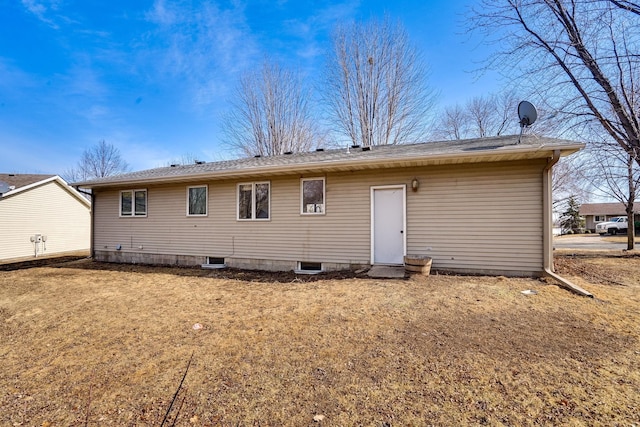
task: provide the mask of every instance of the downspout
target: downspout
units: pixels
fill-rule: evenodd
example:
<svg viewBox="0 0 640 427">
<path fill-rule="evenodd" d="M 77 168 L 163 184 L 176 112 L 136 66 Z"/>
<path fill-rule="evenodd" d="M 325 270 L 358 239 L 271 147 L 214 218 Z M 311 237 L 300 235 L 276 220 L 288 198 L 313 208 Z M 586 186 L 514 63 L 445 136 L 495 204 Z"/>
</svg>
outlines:
<svg viewBox="0 0 640 427">
<path fill-rule="evenodd" d="M 90 257 L 95 260 L 94 234 L 95 226 L 95 213 L 94 215 L 95 209 L 94 210 L 95 202 L 95 192 L 91 191 L 91 208 L 90 212 L 91 214 L 90 219 L 91 217 L 90 224 Z"/>
<path fill-rule="evenodd" d="M 544 275 L 553 278 L 562 287 L 580 295 L 593 298 L 592 294 L 557 274 L 553 270 L 553 226 L 552 203 L 552 168 L 560 160 L 560 150 L 554 150 L 552 156 L 547 160 L 547 164 L 543 170 L 543 261 Z"/>
<path fill-rule="evenodd" d="M 81 189 L 81 188 L 77 186 L 73 188 L 80 193 L 90 197 L 91 204 L 90 209 L 90 258 L 95 258 L 94 255 L 94 211 L 95 195 L 93 191 L 89 192 Z"/>
</svg>

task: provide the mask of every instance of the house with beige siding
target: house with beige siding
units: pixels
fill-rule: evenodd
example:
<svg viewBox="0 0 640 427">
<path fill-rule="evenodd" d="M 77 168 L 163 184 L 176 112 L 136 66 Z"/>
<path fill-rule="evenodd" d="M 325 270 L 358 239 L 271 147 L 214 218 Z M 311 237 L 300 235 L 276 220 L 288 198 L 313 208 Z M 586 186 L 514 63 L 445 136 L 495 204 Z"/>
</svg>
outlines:
<svg viewBox="0 0 640 427">
<path fill-rule="evenodd" d="M 430 256 L 435 270 L 469 273 L 516 275 L 539 275 L 552 269 L 551 170 L 559 158 L 582 149 L 583 143 L 530 136 L 501 137 L 388 146 L 354 147 L 159 168 L 73 184 L 92 190 L 94 223 L 92 253 L 97 261 L 215 266 L 273 270 L 332 270 L 354 268 L 376 264 L 401 265 L 405 254 Z"/>
<path fill-rule="evenodd" d="M 34 258 L 40 256 L 60 255 L 80 251 L 90 251 L 90 233 L 91 209 L 90 202 L 61 178 L 55 175 L 25 174 L 0 174 L 0 262 Z"/>
<path fill-rule="evenodd" d="M 580 206 L 579 215 L 585 218 L 585 228 L 595 233 L 596 224 L 608 221 L 614 217 L 627 216 L 625 204 L 618 202 L 611 203 L 585 203 Z M 640 221 L 640 206 L 634 206 L 634 214 L 635 222 Z"/>
</svg>

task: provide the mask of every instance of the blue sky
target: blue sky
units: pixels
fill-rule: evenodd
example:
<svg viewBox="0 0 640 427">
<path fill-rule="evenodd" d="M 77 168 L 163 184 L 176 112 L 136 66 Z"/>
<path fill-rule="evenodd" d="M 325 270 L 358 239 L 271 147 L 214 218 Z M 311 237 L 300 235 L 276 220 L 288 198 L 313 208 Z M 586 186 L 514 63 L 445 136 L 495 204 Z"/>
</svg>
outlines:
<svg viewBox="0 0 640 427">
<path fill-rule="evenodd" d="M 143 1 L 0 0 L 0 173 L 61 173 L 76 164 L 83 150 L 103 139 L 115 145 L 134 170 L 160 166 L 187 154 L 208 162 L 233 157 L 225 146 L 218 124 L 220 114 L 226 110 L 235 83 L 241 73 L 259 65 L 267 55 L 285 65 L 302 71 L 312 81 L 321 74 L 330 33 L 336 23 L 387 15 L 401 21 L 431 70 L 430 85 L 440 93 L 439 105 L 443 106 L 499 90 L 499 81 L 493 73 L 477 77 L 473 72 L 488 53 L 487 48 L 470 42 L 464 32 L 464 15 L 471 0 L 325 1 L 321 0 Z"/>
</svg>

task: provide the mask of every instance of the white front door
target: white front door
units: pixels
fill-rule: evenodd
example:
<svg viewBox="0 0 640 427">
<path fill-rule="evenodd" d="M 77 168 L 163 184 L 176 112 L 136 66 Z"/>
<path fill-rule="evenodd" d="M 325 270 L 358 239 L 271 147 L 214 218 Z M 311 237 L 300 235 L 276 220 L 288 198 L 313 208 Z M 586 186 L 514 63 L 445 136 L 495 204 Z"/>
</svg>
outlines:
<svg viewBox="0 0 640 427">
<path fill-rule="evenodd" d="M 385 186 L 383 187 L 372 187 L 371 191 L 372 219 L 372 264 L 403 264 L 404 261 L 406 236 L 405 235 L 405 210 L 406 186 Z"/>
</svg>

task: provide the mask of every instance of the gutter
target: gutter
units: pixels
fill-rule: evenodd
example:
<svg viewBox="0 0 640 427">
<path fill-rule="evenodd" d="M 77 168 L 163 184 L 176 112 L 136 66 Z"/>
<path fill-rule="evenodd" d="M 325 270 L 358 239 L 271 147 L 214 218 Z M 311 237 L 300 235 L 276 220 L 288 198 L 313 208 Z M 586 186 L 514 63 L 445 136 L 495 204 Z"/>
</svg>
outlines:
<svg viewBox="0 0 640 427">
<path fill-rule="evenodd" d="M 543 170 L 543 257 L 544 275 L 553 279 L 562 287 L 579 295 L 594 298 L 594 296 L 589 292 L 560 276 L 553 271 L 553 235 L 552 228 L 553 224 L 552 211 L 552 167 L 559 161 L 561 153 L 559 149 L 553 150 L 553 155 L 548 159 L 547 164 Z"/>
</svg>

